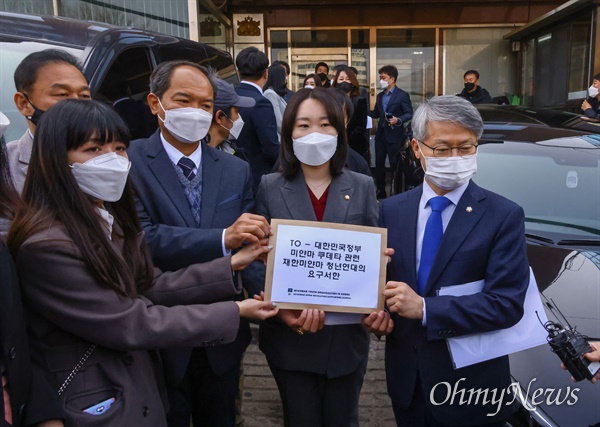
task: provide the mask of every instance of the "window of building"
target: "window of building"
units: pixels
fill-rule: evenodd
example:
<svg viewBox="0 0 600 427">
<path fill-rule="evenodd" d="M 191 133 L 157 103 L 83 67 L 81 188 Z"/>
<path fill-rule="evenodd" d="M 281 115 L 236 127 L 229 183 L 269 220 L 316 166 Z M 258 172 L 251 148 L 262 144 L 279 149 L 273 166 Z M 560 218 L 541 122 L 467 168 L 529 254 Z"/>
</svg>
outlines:
<svg viewBox="0 0 600 427">
<path fill-rule="evenodd" d="M 0 10 L 10 12 L 35 14 L 44 15 L 54 15 L 53 6 L 53 0 L 0 0 Z"/>
<path fill-rule="evenodd" d="M 456 94 L 461 92 L 464 87 L 463 74 L 468 70 L 473 69 L 480 72 L 480 86 L 486 89 L 492 97 L 506 96 L 510 99 L 516 92 L 516 54 L 512 52 L 510 41 L 504 40 L 503 36 L 511 31 L 511 27 L 503 27 L 499 28 L 467 28 L 445 29 L 443 33 L 443 94 Z"/>
</svg>

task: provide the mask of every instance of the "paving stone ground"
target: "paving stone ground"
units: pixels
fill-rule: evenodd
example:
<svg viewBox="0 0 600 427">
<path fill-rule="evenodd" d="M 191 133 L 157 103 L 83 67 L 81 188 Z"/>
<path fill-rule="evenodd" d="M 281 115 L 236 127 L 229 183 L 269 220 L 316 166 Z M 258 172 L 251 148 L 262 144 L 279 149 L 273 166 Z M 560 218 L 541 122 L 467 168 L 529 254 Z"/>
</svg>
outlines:
<svg viewBox="0 0 600 427">
<path fill-rule="evenodd" d="M 258 348 L 257 338 L 258 330 L 257 325 L 252 325 L 252 332 L 253 338 L 244 358 L 244 384 L 243 401 L 244 427 L 278 427 L 283 426 L 283 420 L 281 404 L 276 384 L 272 376 L 263 353 Z M 372 334 L 368 366 L 359 402 L 360 427 L 395 427 L 394 417 L 389 398 L 386 391 L 384 363 L 384 340 L 379 341 Z"/>
</svg>

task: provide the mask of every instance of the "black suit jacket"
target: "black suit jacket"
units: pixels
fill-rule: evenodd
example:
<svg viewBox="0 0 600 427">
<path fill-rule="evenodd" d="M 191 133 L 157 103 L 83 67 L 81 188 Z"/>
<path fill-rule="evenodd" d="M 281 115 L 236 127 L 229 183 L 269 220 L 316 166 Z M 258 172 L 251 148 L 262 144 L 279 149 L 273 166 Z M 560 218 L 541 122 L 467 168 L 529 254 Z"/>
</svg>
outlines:
<svg viewBox="0 0 600 427">
<path fill-rule="evenodd" d="M 201 225 L 197 226 L 173 165 L 162 144 L 158 130 L 151 138 L 133 141 L 127 151 L 133 166 L 130 173 L 135 189 L 137 210 L 156 266 L 166 271 L 174 271 L 192 264 L 209 261 L 223 256 L 222 245 L 223 230 L 233 224 L 242 213 L 250 211 L 253 207 L 252 183 L 248 164 L 236 157 L 202 143 L 202 170 Z M 241 320 L 240 328 L 236 342 L 206 349 L 210 365 L 216 373 L 222 373 L 231 368 L 242 355 L 251 338 L 247 321 Z M 190 351 L 170 350 L 165 354 L 165 367 L 170 380 L 176 381 L 183 377 Z M 242 279 L 250 294 L 259 293 L 263 285 L 253 280 L 252 269 L 257 267 L 249 266 Z"/>
<path fill-rule="evenodd" d="M 13 420 L 13 427 L 34 425 L 45 420 L 64 418 L 62 406 L 58 398 L 57 389 L 52 388 L 48 369 L 42 369 L 43 364 L 37 357 L 41 353 L 37 349 L 32 352 L 35 357 L 32 365 L 26 330 L 20 291 L 14 264 L 5 244 L 0 239 L 0 329 L 1 349 L 0 364 L 4 365 L 7 373 Z M 4 422 L 3 403 L 0 412 L 0 423 Z"/>
<path fill-rule="evenodd" d="M 505 419 L 514 411 L 514 394 L 506 396 L 506 389 L 511 384 L 508 356 L 501 357 L 454 370 L 445 338 L 484 332 L 511 327 L 519 321 L 523 313 L 523 304 L 529 280 L 529 272 L 524 231 L 524 212 L 518 205 L 498 195 L 483 189 L 471 182 L 459 202 L 445 232 L 425 287 L 426 327 L 419 320 L 407 319 L 392 313 L 395 328 L 386 338 L 386 373 L 388 392 L 394 403 L 406 409 L 412 401 L 416 380 L 419 374 L 427 407 L 435 419 L 448 425 L 464 426 L 488 424 Z M 405 282 L 415 290 L 417 286 L 416 249 L 418 211 L 422 190 L 421 186 L 383 201 L 380 208 L 379 225 L 388 229 L 388 246 L 396 250 L 388 267 L 388 280 Z M 453 390 L 487 389 L 491 393 L 496 389 L 496 400 L 504 390 L 505 396 L 502 405 L 490 403 L 490 394 L 487 399 L 480 397 L 477 403 L 459 405 L 460 394 L 453 401 L 445 400 L 447 387 L 441 383 L 449 383 Z M 472 282 L 485 279 L 482 292 L 462 297 L 436 296 L 440 287 L 453 286 Z M 432 405 L 430 399 L 431 394 L 440 405 Z"/>
<path fill-rule="evenodd" d="M 385 91 L 380 92 L 377 96 L 375 108 L 369 113 L 372 118 L 378 119 L 376 139 L 381 140 L 388 144 L 402 144 L 406 135 L 404 124 L 412 119 L 413 110 L 409 94 L 396 86 L 392 93 L 386 110 L 384 110 L 383 103 L 383 98 Z M 392 127 L 386 120 L 386 113 L 391 113 L 394 117 L 398 118 L 400 122 Z"/>
<path fill-rule="evenodd" d="M 270 173 L 279 154 L 279 142 L 277 132 L 277 126 L 273 106 L 270 101 L 261 94 L 258 89 L 249 84 L 241 83 L 236 89 L 237 95 L 254 98 L 256 102 L 255 107 L 239 108 L 239 113 L 244 121 L 244 126 L 237 141 L 238 147 L 242 149 L 249 161 L 251 166 L 254 186 L 255 190 L 257 189 L 262 175 Z"/>
</svg>

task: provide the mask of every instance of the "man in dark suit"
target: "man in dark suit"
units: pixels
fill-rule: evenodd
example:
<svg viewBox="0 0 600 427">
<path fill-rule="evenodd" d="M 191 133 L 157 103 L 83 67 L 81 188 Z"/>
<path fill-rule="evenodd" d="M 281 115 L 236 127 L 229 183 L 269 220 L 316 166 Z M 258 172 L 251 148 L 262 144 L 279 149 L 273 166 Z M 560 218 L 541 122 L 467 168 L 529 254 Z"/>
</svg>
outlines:
<svg viewBox="0 0 600 427">
<path fill-rule="evenodd" d="M 140 219 L 156 265 L 161 269 L 172 271 L 188 265 L 221 257 L 238 248 L 245 242 L 257 243 L 271 232 L 265 218 L 247 213 L 253 206 L 251 175 L 247 163 L 227 153 L 215 149 L 200 141 L 205 138 L 214 122 L 213 108 L 216 83 L 202 66 L 185 61 L 173 61 L 160 64 L 151 76 L 148 103 L 153 113 L 158 116 L 159 131 L 149 138 L 133 141 L 127 153 L 132 163 L 131 175 L 136 191 L 136 202 Z M 250 340 L 249 326 L 245 321 L 240 328 L 235 342 L 217 347 L 165 351 L 164 356 L 171 408 L 168 418 L 170 426 L 189 426 L 190 407 L 195 426 L 235 426 L 235 399 L 238 393 L 239 373 L 242 355 Z M 242 101 L 239 97 L 232 103 L 247 106 L 251 100 Z M 260 284 L 249 292 L 259 293 Z"/>
<path fill-rule="evenodd" d="M 267 55 L 252 46 L 241 51 L 236 58 L 236 64 L 242 81 L 236 90 L 238 95 L 253 98 L 256 102 L 256 106 L 249 108 L 240 108 L 239 112 L 245 124 L 237 142 L 239 147 L 243 150 L 250 163 L 252 171 L 254 189 L 256 193 L 262 175 L 270 173 L 279 154 L 279 144 L 275 114 L 271 102 L 263 96 L 263 87 L 267 80 L 269 61 Z"/>
<path fill-rule="evenodd" d="M 383 201 L 380 208 L 379 225 L 388 228 L 388 245 L 396 250 L 388 267 L 388 281 L 384 293 L 395 327 L 386 342 L 386 367 L 388 390 L 398 425 L 423 426 L 502 426 L 514 410 L 514 396 L 507 391 L 511 383 L 508 357 L 504 356 L 458 369 L 454 369 L 445 338 L 480 333 L 511 327 L 520 320 L 529 276 L 524 230 L 524 212 L 518 205 L 473 183 L 470 179 L 476 170 L 477 143 L 483 131 L 483 123 L 478 112 L 468 101 L 452 96 L 434 97 L 418 108 L 412 122 L 414 134 L 411 144 L 426 173 L 422 186 Z M 480 292 L 464 296 L 438 296 L 439 289 L 478 281 L 482 287 Z M 487 395 L 469 398 L 468 390 L 487 390 Z M 491 403 L 493 392 L 497 402 Z"/>
<path fill-rule="evenodd" d="M 385 161 L 388 156 L 390 166 L 393 165 L 395 158 L 406 139 L 405 126 L 411 120 L 413 112 L 411 101 L 408 94 L 396 86 L 398 71 L 396 67 L 391 65 L 386 65 L 379 70 L 380 84 L 383 90 L 377 97 L 375 108 L 369 113 L 372 118 L 379 119 L 375 140 L 375 153 L 376 157 L 375 176 L 378 199 L 386 198 L 386 176 Z"/>
</svg>

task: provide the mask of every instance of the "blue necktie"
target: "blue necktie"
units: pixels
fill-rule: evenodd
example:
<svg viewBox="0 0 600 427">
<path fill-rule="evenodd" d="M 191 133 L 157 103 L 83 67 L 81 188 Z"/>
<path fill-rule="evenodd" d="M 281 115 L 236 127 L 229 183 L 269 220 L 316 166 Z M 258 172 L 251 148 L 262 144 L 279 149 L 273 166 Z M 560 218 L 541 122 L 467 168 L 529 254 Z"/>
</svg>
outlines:
<svg viewBox="0 0 600 427">
<path fill-rule="evenodd" d="M 180 167 L 182 171 L 184 176 L 190 181 L 194 179 L 196 175 L 193 171 L 193 170 L 196 166 L 194 162 L 190 159 L 186 157 L 182 157 L 177 163 L 179 167 Z"/>
<path fill-rule="evenodd" d="M 438 196 L 429 200 L 432 211 L 427 221 L 424 234 L 420 261 L 418 273 L 418 291 L 419 295 L 423 296 L 428 277 L 438 250 L 440 244 L 443 236 L 443 227 L 441 213 L 451 202 L 447 197 Z"/>
</svg>

